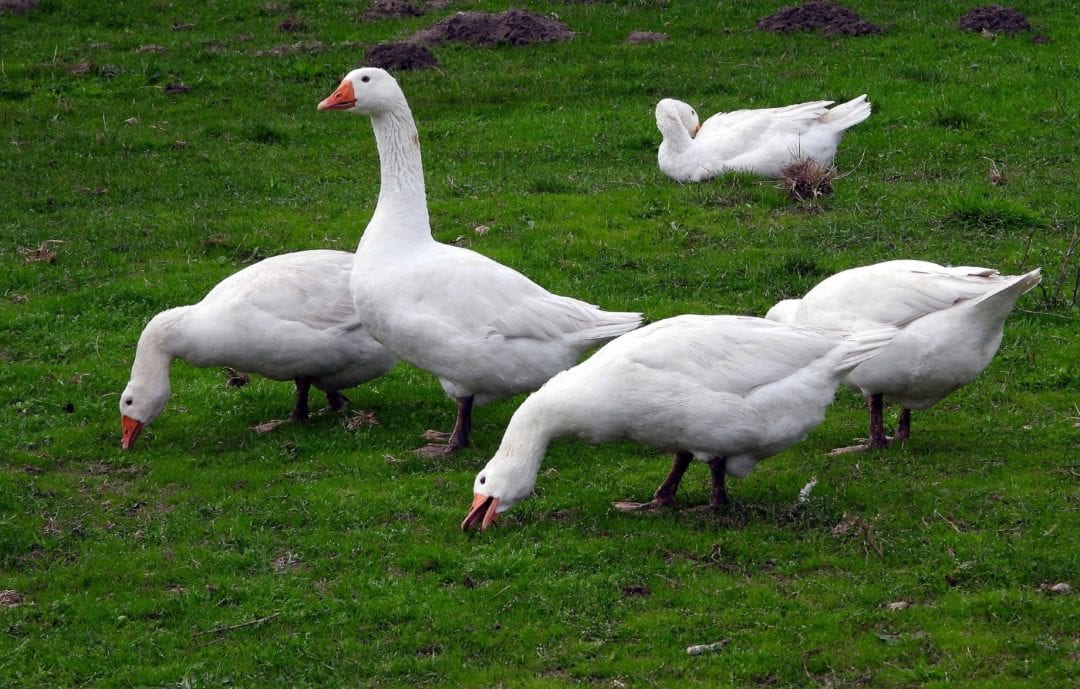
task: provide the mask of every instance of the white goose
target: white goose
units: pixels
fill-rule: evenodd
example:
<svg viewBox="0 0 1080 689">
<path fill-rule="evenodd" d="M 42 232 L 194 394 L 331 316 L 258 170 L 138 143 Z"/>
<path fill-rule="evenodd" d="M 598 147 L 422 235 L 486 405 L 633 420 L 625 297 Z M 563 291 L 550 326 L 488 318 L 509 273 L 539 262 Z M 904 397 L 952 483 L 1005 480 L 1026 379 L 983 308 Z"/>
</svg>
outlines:
<svg viewBox="0 0 1080 689">
<path fill-rule="evenodd" d="M 407 362 L 438 376 L 446 393 L 457 401 L 457 418 L 452 434 L 427 433 L 425 437 L 447 441 L 419 448 L 423 456 L 447 454 L 469 445 L 472 407 L 538 388 L 554 374 L 574 365 L 585 349 L 639 326 L 641 314 L 605 312 L 580 300 L 554 295 L 516 271 L 472 251 L 434 241 L 430 229 L 418 135 L 408 103 L 393 76 L 378 68 L 362 68 L 348 73 L 338 88 L 318 105 L 318 110 L 337 109 L 370 115 L 380 158 L 381 184 L 377 205 L 357 249 L 352 292 L 355 306 L 369 332 Z"/>
<path fill-rule="evenodd" d="M 800 300 L 782 300 L 769 311 L 765 318 L 780 322 L 858 330 L 889 325 L 903 327 L 885 353 L 851 371 L 845 382 L 867 396 L 870 415 L 870 436 L 867 444 L 837 449 L 834 453 L 884 448 L 888 443 L 882 419 L 883 396 L 902 406 L 894 440 L 904 441 L 910 436 L 910 410 L 925 410 L 955 390 L 973 381 L 991 361 L 1002 340 L 1004 322 L 1018 298 L 1041 281 L 1039 268 L 1020 276 L 1002 276 L 994 269 L 975 267 L 946 267 L 926 261 L 896 260 L 843 271 L 823 280 Z"/>
<path fill-rule="evenodd" d="M 844 131 L 871 116 L 871 106 L 864 95 L 830 109 L 831 101 L 810 102 L 778 108 L 743 110 L 715 114 L 700 125 L 696 111 L 684 102 L 669 98 L 661 100 L 655 108 L 656 123 L 663 137 L 658 153 L 659 167 L 664 174 L 680 182 L 696 182 L 715 177 L 729 171 L 745 171 L 768 177 L 780 177 L 784 167 L 797 160 L 810 159 L 822 166 L 831 166 Z"/>
<path fill-rule="evenodd" d="M 657 508 L 674 504 L 679 481 L 694 457 L 709 464 L 712 473 L 711 507 L 726 503 L 725 474 L 744 478 L 760 459 L 779 453 L 805 437 L 821 421 L 843 375 L 887 346 L 896 329 L 887 328 L 851 335 L 745 317 L 688 315 L 662 320 L 625 335 L 608 344 L 583 363 L 555 377 L 525 401 L 513 416 L 498 450 L 474 481 L 474 502 L 461 527 L 487 529 L 499 515 L 532 492 L 541 461 L 551 440 L 561 437 L 577 437 L 593 443 L 629 440 L 676 453 L 672 470 L 649 503 L 615 503 L 619 509 Z"/>
<path fill-rule="evenodd" d="M 349 289 L 353 253 L 329 250 L 308 250 L 276 256 L 251 265 L 220 282 L 199 303 L 163 311 L 150 320 L 140 336 L 129 382 L 120 397 L 124 449 L 131 448 L 141 431 L 162 413 L 170 394 L 170 366 L 175 358 L 199 367 L 224 366 L 257 373 L 275 380 L 295 380 L 298 394 L 292 416 L 296 421 L 307 417 L 309 388 L 313 386 L 325 391 L 330 408 L 341 409 L 346 402 L 339 391 L 380 376 L 393 366 L 397 357 L 367 334 L 356 316 Z"/>
</svg>

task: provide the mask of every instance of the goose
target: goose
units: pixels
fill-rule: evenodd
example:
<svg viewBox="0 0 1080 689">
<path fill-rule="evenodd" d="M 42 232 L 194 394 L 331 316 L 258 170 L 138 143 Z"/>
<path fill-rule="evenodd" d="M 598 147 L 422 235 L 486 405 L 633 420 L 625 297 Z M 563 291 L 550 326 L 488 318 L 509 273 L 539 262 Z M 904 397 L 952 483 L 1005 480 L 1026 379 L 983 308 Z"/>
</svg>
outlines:
<svg viewBox="0 0 1080 689">
<path fill-rule="evenodd" d="M 395 365 L 396 357 L 367 333 L 354 312 L 349 287 L 353 253 L 330 250 L 305 250 L 268 258 L 245 268 L 221 281 L 200 302 L 163 311 L 149 321 L 139 338 L 129 381 L 120 398 L 123 449 L 131 449 L 142 430 L 161 414 L 170 395 L 170 367 L 175 358 L 199 367 L 226 366 L 280 380 L 295 380 L 297 394 L 292 419 L 301 420 L 308 416 L 308 395 L 311 385 L 325 392 L 330 408 L 342 409 L 347 401 L 339 392 L 382 375 Z"/>
<path fill-rule="evenodd" d="M 689 104 L 670 98 L 661 99 L 655 109 L 656 124 L 663 137 L 658 153 L 659 167 L 666 176 L 681 182 L 698 182 L 732 171 L 748 172 L 767 177 L 780 177 L 786 165 L 807 158 L 822 166 L 831 166 L 844 131 L 870 117 L 871 107 L 864 94 L 850 101 L 829 109 L 833 101 L 816 101 L 776 108 L 743 110 L 715 114 L 700 125 L 696 111 Z"/>
<path fill-rule="evenodd" d="M 833 450 L 834 454 L 885 448 L 889 442 L 883 427 L 883 402 L 886 397 L 902 407 L 893 441 L 906 441 L 911 435 L 911 410 L 926 410 L 955 390 L 973 381 L 991 361 L 1002 341 L 1004 322 L 1019 297 L 1041 282 L 1040 268 L 1018 276 L 1004 276 L 994 269 L 978 267 L 948 267 L 922 260 L 894 260 L 838 272 L 815 286 L 801 299 L 780 301 L 765 316 L 777 322 L 852 329 L 862 329 L 890 325 L 903 327 L 884 354 L 853 369 L 844 382 L 867 397 L 870 420 L 869 442 Z"/>
<path fill-rule="evenodd" d="M 615 503 L 619 510 L 653 509 L 674 505 L 680 479 L 695 458 L 708 464 L 713 478 L 709 507 L 716 508 L 727 502 L 725 476 L 746 477 L 760 460 L 789 448 L 820 424 L 844 374 L 886 347 L 896 328 L 885 328 L 854 334 L 781 324 L 753 317 L 685 315 L 658 321 L 610 342 L 582 363 L 558 375 L 525 400 L 512 417 L 497 452 L 474 479 L 474 501 L 460 528 L 489 528 L 500 515 L 531 492 L 550 441 L 571 436 L 595 443 L 628 440 L 675 453 L 672 469 L 649 503 Z"/>
<path fill-rule="evenodd" d="M 469 445 L 473 408 L 538 388 L 553 375 L 574 365 L 585 350 L 637 327 L 643 318 L 639 313 L 607 312 L 583 301 L 553 294 L 518 272 L 471 250 L 437 242 L 431 234 L 418 135 L 409 105 L 395 78 L 380 68 L 361 68 L 348 73 L 334 92 L 317 105 L 319 110 L 343 110 L 370 116 L 380 159 L 380 190 L 375 209 L 359 243 L 353 268 L 352 293 L 355 306 L 370 334 L 405 361 L 438 377 L 445 392 L 457 403 L 456 421 L 452 433 L 426 432 L 424 437 L 435 441 L 416 450 L 421 456 L 434 457 L 453 453 Z"/>
</svg>

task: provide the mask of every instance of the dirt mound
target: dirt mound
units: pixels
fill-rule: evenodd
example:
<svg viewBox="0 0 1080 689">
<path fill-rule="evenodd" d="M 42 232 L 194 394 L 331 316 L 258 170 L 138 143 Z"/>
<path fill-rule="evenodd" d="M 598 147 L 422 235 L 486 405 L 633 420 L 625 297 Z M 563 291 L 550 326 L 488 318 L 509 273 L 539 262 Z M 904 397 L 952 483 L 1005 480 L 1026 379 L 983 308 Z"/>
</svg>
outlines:
<svg viewBox="0 0 1080 689">
<path fill-rule="evenodd" d="M 854 36 L 884 33 L 882 28 L 861 19 L 859 15 L 847 8 L 833 3 L 828 0 L 812 0 L 800 6 L 782 8 L 774 14 L 758 21 L 757 26 L 760 30 L 776 33 L 809 32 L 820 29 L 824 35 L 850 35 Z"/>
<path fill-rule="evenodd" d="M 37 8 L 39 4 L 39 0 L 0 0 L 0 14 L 6 13 L 15 14 L 25 14 Z"/>
<path fill-rule="evenodd" d="M 401 0 L 373 0 L 368 7 L 363 16 L 364 20 L 376 20 L 390 18 L 395 18 L 418 17 L 424 15 L 424 10 L 411 3 Z"/>
<path fill-rule="evenodd" d="M 412 43 L 386 43 L 373 46 L 365 54 L 363 64 L 369 66 L 378 67 L 392 71 L 399 70 L 417 70 L 437 67 L 439 63 L 434 54 L 424 46 Z"/>
<path fill-rule="evenodd" d="M 989 5 L 973 8 L 958 21 L 958 27 L 966 30 L 980 32 L 985 30 L 996 33 L 1014 34 L 1031 30 L 1030 25 L 1026 17 L 1016 9 L 1003 7 L 998 5 Z"/>
<path fill-rule="evenodd" d="M 664 42 L 669 40 L 670 36 L 666 33 L 642 31 L 633 31 L 626 37 L 626 43 L 634 44 L 651 43 Z"/>
<path fill-rule="evenodd" d="M 500 14 L 493 14 L 477 12 L 460 12 L 415 34 L 409 41 L 436 45 L 451 42 L 459 42 L 474 46 L 490 46 L 502 44 L 519 45 L 540 42 L 553 42 L 567 40 L 573 37 L 574 32 L 557 20 L 524 10 L 510 9 Z"/>
</svg>

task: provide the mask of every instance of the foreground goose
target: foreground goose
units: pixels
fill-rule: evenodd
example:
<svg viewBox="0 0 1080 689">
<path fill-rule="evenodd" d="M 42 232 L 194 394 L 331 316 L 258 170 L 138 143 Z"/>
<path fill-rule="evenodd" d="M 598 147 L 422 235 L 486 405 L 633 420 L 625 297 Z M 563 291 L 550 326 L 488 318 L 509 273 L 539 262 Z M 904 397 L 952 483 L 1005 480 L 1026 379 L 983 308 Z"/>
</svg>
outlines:
<svg viewBox="0 0 1080 689">
<path fill-rule="evenodd" d="M 279 380 L 295 380 L 298 395 L 292 416 L 296 421 L 307 417 L 309 387 L 314 386 L 325 391 L 330 407 L 339 410 L 346 403 L 339 391 L 380 376 L 393 366 L 397 357 L 367 334 L 356 317 L 349 290 L 353 253 L 328 250 L 309 250 L 272 257 L 241 270 L 218 284 L 197 304 L 174 308 L 157 314 L 146 326 L 139 339 L 130 379 L 120 398 L 124 449 L 130 449 L 141 431 L 162 413 L 170 394 L 169 372 L 172 361 L 178 358 L 198 367 L 227 366 Z"/>
<path fill-rule="evenodd" d="M 357 248 L 352 285 L 354 303 L 368 331 L 402 359 L 439 377 L 445 392 L 457 401 L 457 418 L 452 434 L 427 433 L 426 437 L 446 441 L 418 449 L 424 457 L 451 453 L 469 445 L 472 407 L 539 388 L 551 376 L 574 365 L 585 349 L 638 327 L 642 314 L 605 312 L 585 302 L 552 294 L 516 271 L 472 251 L 436 242 L 431 235 L 417 131 L 405 96 L 391 74 L 376 68 L 363 68 L 350 72 L 317 109 L 337 109 L 370 115 L 380 158 L 381 184 L 377 206 Z"/>
<path fill-rule="evenodd" d="M 713 481 L 710 503 L 714 508 L 726 502 L 725 473 L 739 478 L 749 474 L 759 460 L 778 453 L 799 441 L 820 423 L 843 375 L 884 348 L 896 331 L 890 327 L 851 335 L 745 317 L 686 315 L 656 322 L 609 343 L 583 363 L 555 377 L 530 397 L 514 413 L 498 451 L 474 480 L 474 501 L 461 529 L 488 528 L 500 514 L 531 493 L 542 459 L 552 439 L 574 436 L 594 443 L 629 440 L 676 453 L 673 469 L 648 504 L 616 503 L 621 510 L 672 506 L 683 474 L 694 457 L 709 464 Z"/>
<path fill-rule="evenodd" d="M 990 362 L 1002 341 L 1004 322 L 1019 297 L 1040 282 L 1040 269 L 1018 276 L 1002 276 L 994 269 L 974 267 L 946 267 L 926 261 L 897 260 L 842 271 L 822 281 L 799 300 L 781 300 L 765 317 L 780 322 L 849 329 L 861 329 L 891 325 L 903 327 L 885 353 L 853 370 L 844 381 L 868 397 L 870 428 L 868 443 L 833 451 L 837 453 L 884 448 L 889 441 L 884 431 L 882 414 L 883 396 L 902 406 L 894 440 L 906 440 L 910 435 L 910 409 L 927 409 L 953 391 L 973 381 Z"/>
<path fill-rule="evenodd" d="M 686 103 L 673 99 L 662 99 L 655 108 L 656 123 L 663 137 L 658 153 L 660 171 L 673 179 L 683 182 L 696 182 L 715 177 L 729 171 L 744 171 L 768 177 L 780 177 L 784 167 L 799 160 L 810 159 L 822 166 L 831 166 L 844 131 L 869 117 L 872 107 L 864 95 L 829 109 L 833 101 L 817 101 L 777 108 L 744 110 L 715 114 L 700 125 L 696 111 Z"/>
</svg>

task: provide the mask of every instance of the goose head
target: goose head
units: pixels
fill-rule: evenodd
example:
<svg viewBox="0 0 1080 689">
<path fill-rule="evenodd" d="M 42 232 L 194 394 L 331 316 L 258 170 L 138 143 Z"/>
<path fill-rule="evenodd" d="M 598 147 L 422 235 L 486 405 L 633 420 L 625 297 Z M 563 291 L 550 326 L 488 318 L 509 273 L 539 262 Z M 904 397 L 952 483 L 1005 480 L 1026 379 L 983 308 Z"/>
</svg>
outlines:
<svg viewBox="0 0 1080 689">
<path fill-rule="evenodd" d="M 795 316 L 802 299 L 786 299 L 778 302 L 766 312 L 765 319 L 768 320 L 788 324 L 794 324 L 796 320 Z"/>
<path fill-rule="evenodd" d="M 381 68 L 365 67 L 350 72 L 344 77 L 336 90 L 318 104 L 317 110 L 343 110 L 372 116 L 376 116 L 398 108 L 406 102 L 403 92 L 393 76 Z"/>
<path fill-rule="evenodd" d="M 674 130 L 684 129 L 691 139 L 695 137 L 700 129 L 700 122 L 696 111 L 688 104 L 675 99 L 665 98 L 658 102 L 655 111 L 655 115 L 658 129 L 667 136 Z"/>
<path fill-rule="evenodd" d="M 487 530 L 498 518 L 504 512 L 521 500 L 530 495 L 535 484 L 537 471 L 523 462 L 506 461 L 497 454 L 477 475 L 474 481 L 474 498 L 468 514 L 461 524 L 461 529 L 465 531 L 478 527 L 482 530 Z"/>
<path fill-rule="evenodd" d="M 164 409 L 170 394 L 170 390 L 167 384 L 164 388 L 142 384 L 132 379 L 121 395 L 119 406 L 121 413 L 122 437 L 122 448 L 126 450 L 132 448 L 137 438 L 144 428 L 155 420 Z"/>
</svg>

